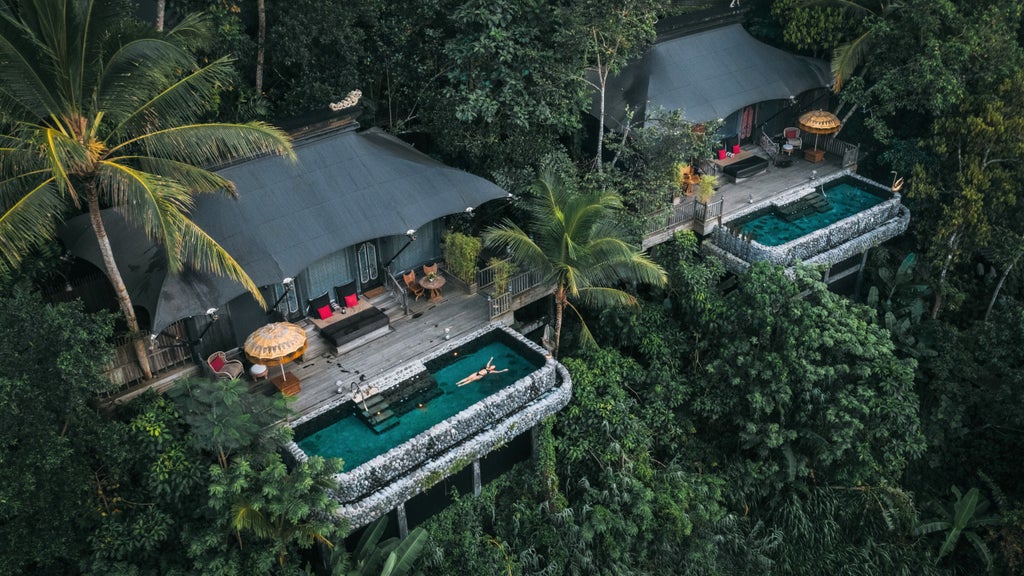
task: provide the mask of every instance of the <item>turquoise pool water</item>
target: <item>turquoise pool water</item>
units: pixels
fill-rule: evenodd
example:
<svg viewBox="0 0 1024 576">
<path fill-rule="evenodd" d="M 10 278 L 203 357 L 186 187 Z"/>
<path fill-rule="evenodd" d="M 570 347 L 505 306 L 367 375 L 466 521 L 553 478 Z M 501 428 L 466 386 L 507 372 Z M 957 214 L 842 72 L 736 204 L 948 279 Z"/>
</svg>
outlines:
<svg viewBox="0 0 1024 576">
<path fill-rule="evenodd" d="M 774 212 L 757 215 L 745 222 L 741 220 L 731 226 L 739 226 L 742 232 L 751 236 L 758 243 L 768 246 L 778 246 L 815 231 L 881 203 L 886 200 L 877 193 L 859 187 L 856 180 L 840 179 L 831 185 L 825 184 L 825 194 L 832 208 L 825 212 L 812 211 L 792 221 L 787 221 Z"/>
<path fill-rule="evenodd" d="M 344 459 L 344 470 L 351 470 L 413 437 L 538 369 L 537 365 L 521 355 L 501 341 L 495 341 L 476 350 L 463 353 L 455 352 L 446 359 L 436 359 L 427 363 L 441 394 L 420 407 L 408 405 L 409 411 L 399 416 L 400 424 L 380 434 L 375 433 L 354 413 L 300 439 L 297 430 L 296 443 L 308 455 Z M 455 383 L 485 366 L 491 357 L 496 368 L 509 370 L 499 374 L 490 374 L 479 380 L 460 387 Z M 435 366 L 449 360 L 450 364 L 440 367 Z"/>
</svg>

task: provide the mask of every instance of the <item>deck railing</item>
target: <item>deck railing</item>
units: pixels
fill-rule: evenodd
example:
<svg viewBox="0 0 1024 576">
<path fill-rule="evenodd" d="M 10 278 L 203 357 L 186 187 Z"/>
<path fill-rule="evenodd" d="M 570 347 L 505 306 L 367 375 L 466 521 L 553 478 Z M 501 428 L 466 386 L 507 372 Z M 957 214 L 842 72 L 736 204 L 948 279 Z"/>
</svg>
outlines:
<svg viewBox="0 0 1024 576">
<path fill-rule="evenodd" d="M 534 269 L 510 276 L 506 292 L 502 294 L 492 294 L 488 296 L 489 304 L 489 315 L 492 319 L 511 310 L 514 297 L 540 285 L 543 279 L 541 274 Z M 477 271 L 477 280 L 480 290 L 494 285 L 495 267 L 491 266 Z"/>
<path fill-rule="evenodd" d="M 405 314 L 409 315 L 408 298 L 408 291 L 405 286 L 398 281 L 389 268 L 385 268 L 385 283 L 387 288 L 391 294 L 400 300 Z"/>
<path fill-rule="evenodd" d="M 722 215 L 724 200 L 720 199 L 707 205 L 698 201 L 695 205 L 693 217 L 694 221 L 705 223 L 715 219 Z"/>
<path fill-rule="evenodd" d="M 189 339 L 183 320 L 167 326 L 147 348 L 151 371 L 155 375 L 167 370 L 192 362 L 191 352 L 187 343 Z M 105 374 L 114 387 L 106 392 L 104 396 L 109 397 L 116 395 L 144 379 L 136 357 L 134 341 L 128 334 L 116 338 L 114 342 L 115 356 L 105 367 Z"/>
<path fill-rule="evenodd" d="M 673 229 L 691 222 L 694 218 L 696 202 L 694 199 L 684 199 L 681 203 L 670 206 L 653 215 L 649 215 L 644 225 L 644 235 L 648 236 L 655 233 Z"/>
</svg>

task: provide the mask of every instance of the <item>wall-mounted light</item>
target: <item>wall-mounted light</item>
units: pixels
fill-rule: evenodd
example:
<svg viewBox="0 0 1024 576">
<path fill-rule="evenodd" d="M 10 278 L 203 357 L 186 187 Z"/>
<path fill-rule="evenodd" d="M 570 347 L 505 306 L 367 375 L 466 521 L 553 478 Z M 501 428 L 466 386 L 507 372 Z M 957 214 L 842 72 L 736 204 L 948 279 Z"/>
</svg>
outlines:
<svg viewBox="0 0 1024 576">
<path fill-rule="evenodd" d="M 473 208 L 471 205 L 464 210 L 465 213 L 470 214 L 473 212 Z"/>
</svg>

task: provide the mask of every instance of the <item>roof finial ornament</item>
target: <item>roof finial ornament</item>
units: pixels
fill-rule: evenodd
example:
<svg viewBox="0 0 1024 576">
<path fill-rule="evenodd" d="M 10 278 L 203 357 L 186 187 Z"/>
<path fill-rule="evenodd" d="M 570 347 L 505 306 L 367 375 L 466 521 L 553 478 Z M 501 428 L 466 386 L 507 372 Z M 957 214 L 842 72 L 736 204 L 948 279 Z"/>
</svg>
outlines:
<svg viewBox="0 0 1024 576">
<path fill-rule="evenodd" d="M 330 103 L 329 107 L 331 110 L 336 112 L 355 106 L 358 102 L 362 95 L 362 91 L 357 89 L 348 93 L 344 99 L 336 103 Z"/>
</svg>

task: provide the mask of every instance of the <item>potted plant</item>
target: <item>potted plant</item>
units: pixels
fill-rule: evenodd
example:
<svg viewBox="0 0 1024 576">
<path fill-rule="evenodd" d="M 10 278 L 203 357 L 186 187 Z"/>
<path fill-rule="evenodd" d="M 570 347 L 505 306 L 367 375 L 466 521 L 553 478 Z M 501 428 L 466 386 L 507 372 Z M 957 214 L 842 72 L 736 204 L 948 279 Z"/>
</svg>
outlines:
<svg viewBox="0 0 1024 576">
<path fill-rule="evenodd" d="M 707 204 L 713 196 L 718 185 L 718 180 L 716 176 L 708 174 L 704 174 L 700 176 L 698 198 L 701 203 Z"/>
<path fill-rule="evenodd" d="M 493 292 L 496 296 L 501 295 L 508 291 L 508 284 L 511 276 L 517 272 L 517 268 L 508 260 L 496 258 L 491 258 L 488 262 L 488 267 L 492 268 L 494 272 Z"/>
<path fill-rule="evenodd" d="M 471 294 L 475 293 L 477 285 L 476 281 L 477 259 L 482 249 L 481 241 L 475 237 L 456 232 L 445 232 L 443 239 L 443 251 L 447 269 L 467 285 Z"/>
</svg>

